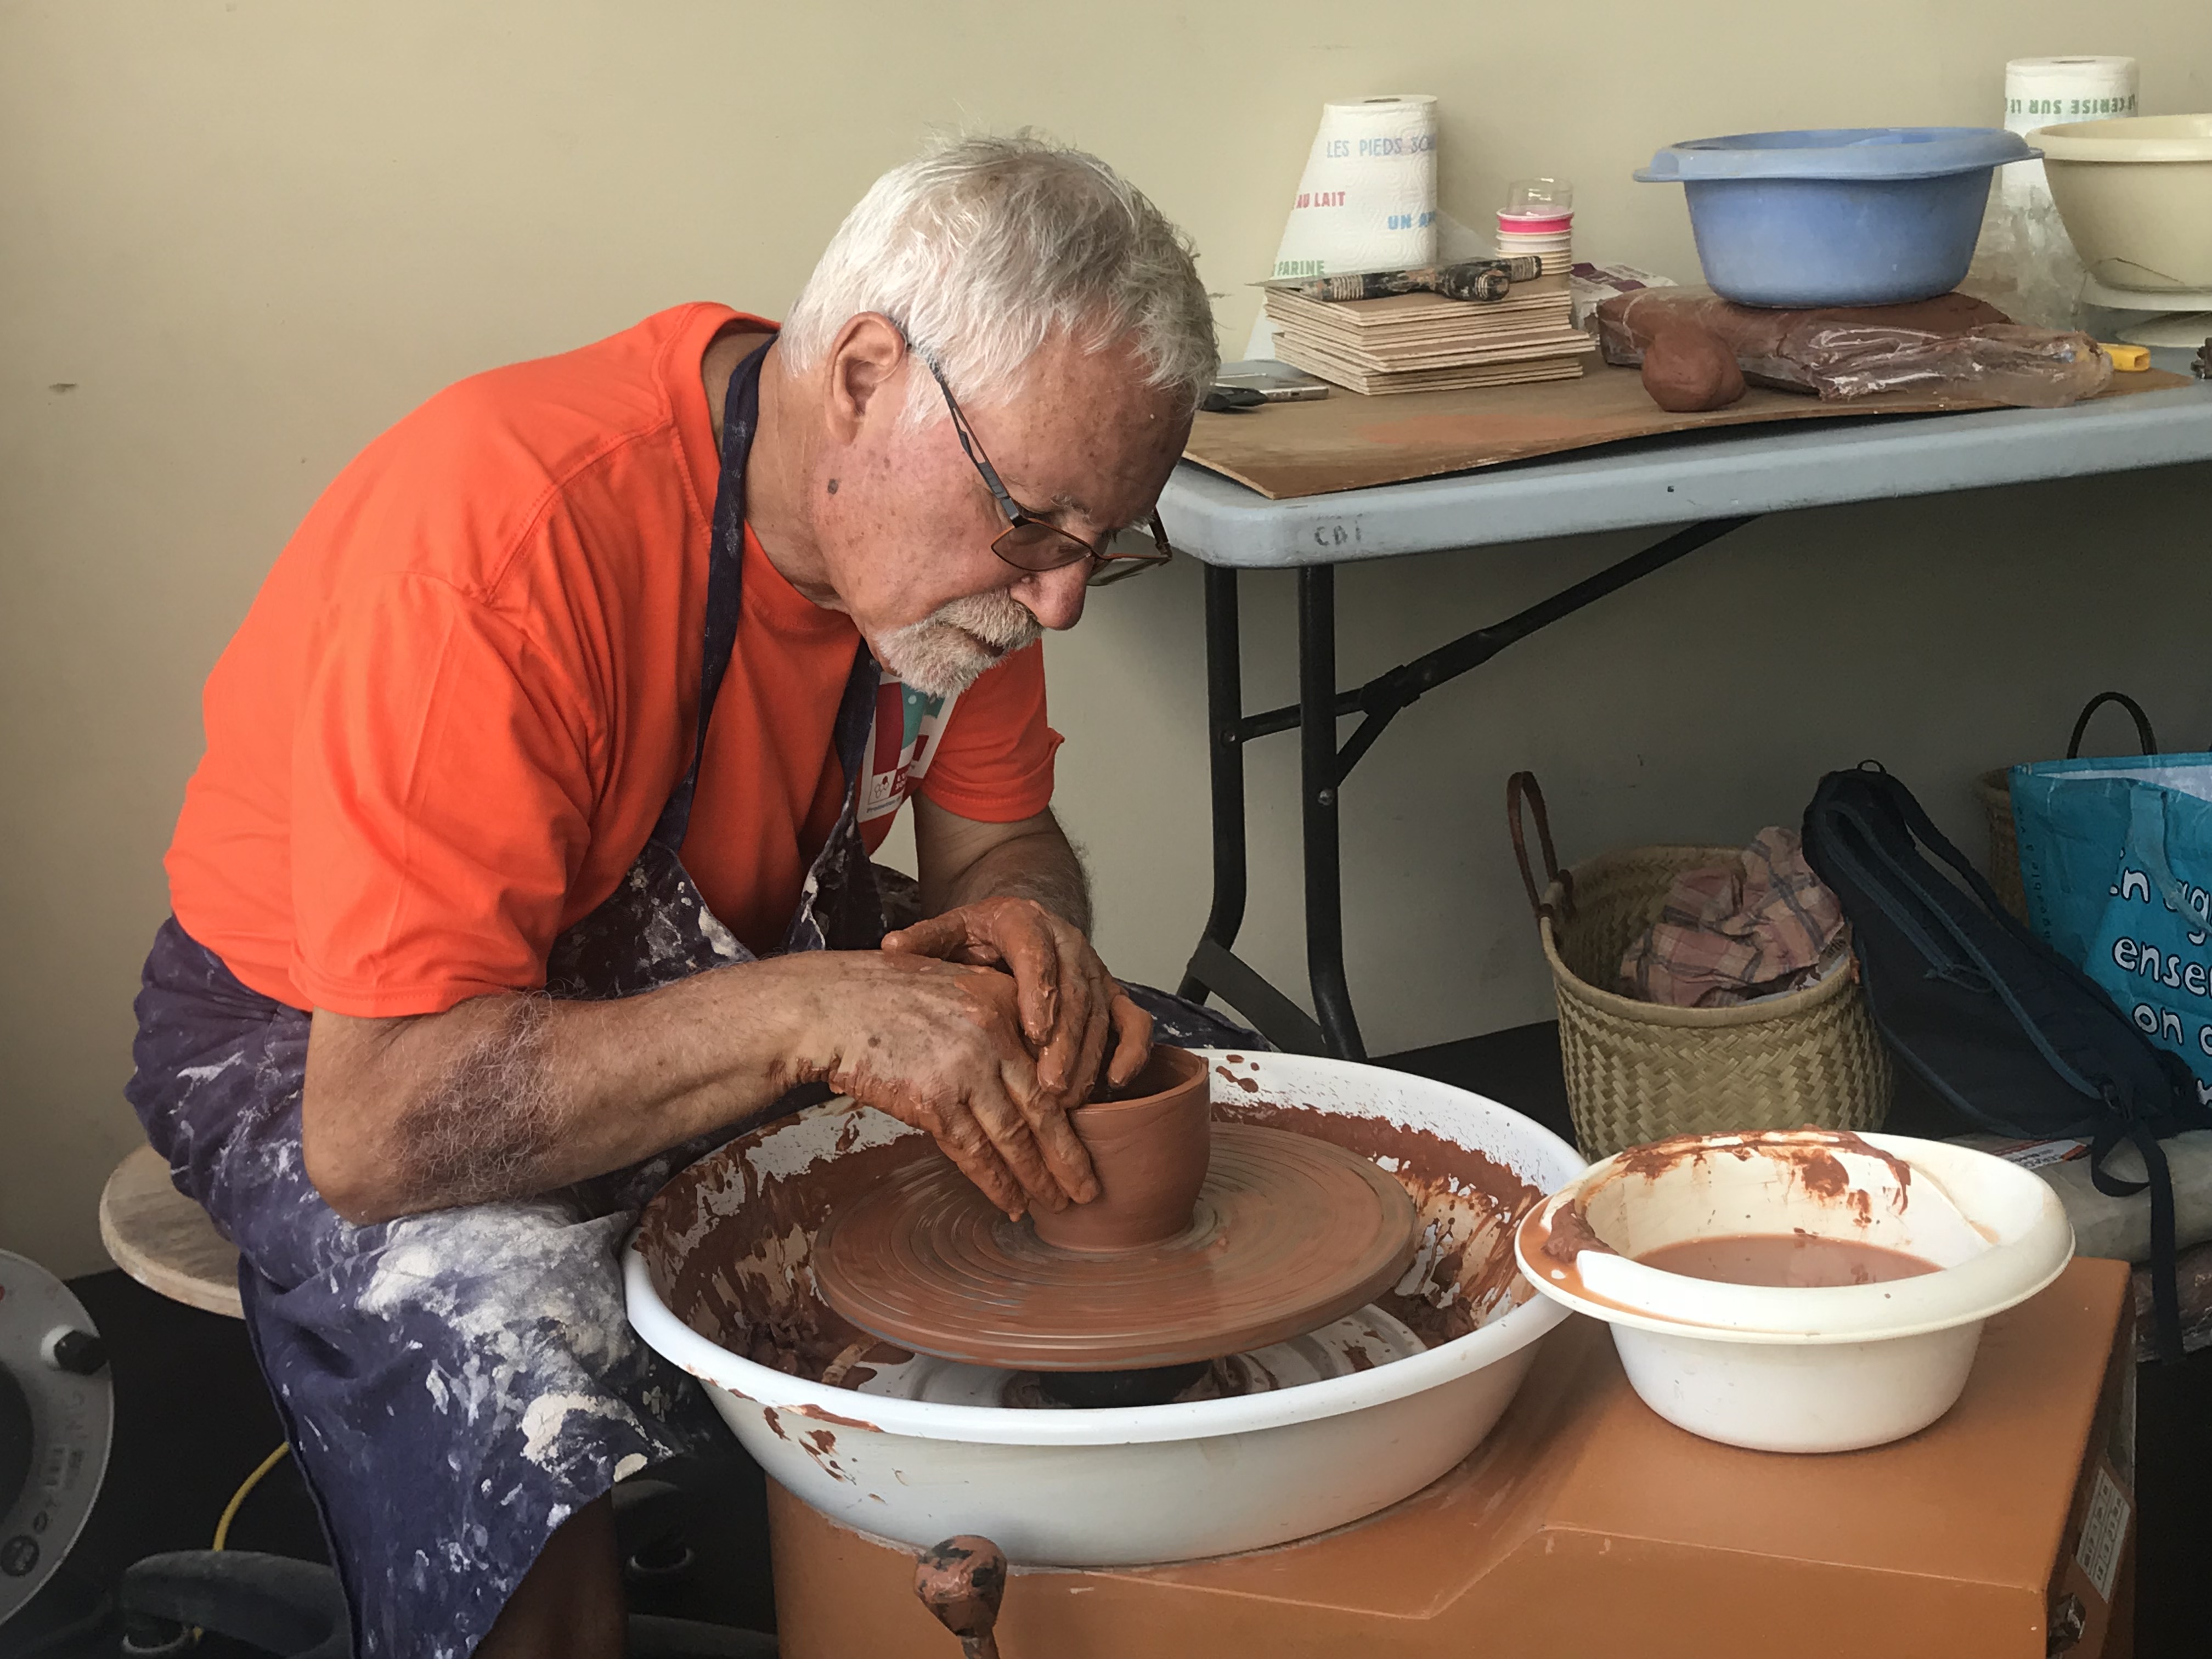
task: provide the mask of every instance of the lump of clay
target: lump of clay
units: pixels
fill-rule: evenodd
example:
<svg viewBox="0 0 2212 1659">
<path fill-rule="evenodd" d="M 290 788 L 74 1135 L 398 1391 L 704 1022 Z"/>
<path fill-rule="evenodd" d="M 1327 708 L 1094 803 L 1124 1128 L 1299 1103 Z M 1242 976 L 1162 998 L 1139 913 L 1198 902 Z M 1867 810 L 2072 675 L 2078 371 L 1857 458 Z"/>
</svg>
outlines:
<svg viewBox="0 0 2212 1659">
<path fill-rule="evenodd" d="M 1660 408 L 1674 413 L 1720 410 L 1743 396 L 1746 384 L 1732 349 L 1719 336 L 1706 329 L 1680 325 L 1662 331 L 1644 350 L 1640 377 L 1645 392 Z"/>
</svg>

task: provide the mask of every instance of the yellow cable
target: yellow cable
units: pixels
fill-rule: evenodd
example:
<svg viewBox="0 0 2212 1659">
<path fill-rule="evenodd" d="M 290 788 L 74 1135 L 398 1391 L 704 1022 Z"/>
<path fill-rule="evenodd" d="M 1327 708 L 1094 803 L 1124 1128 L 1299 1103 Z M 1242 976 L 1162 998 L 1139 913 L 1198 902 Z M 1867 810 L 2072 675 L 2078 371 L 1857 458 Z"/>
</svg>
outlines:
<svg viewBox="0 0 2212 1659">
<path fill-rule="evenodd" d="M 222 1510 L 215 1530 L 212 1549 L 219 1553 L 225 1548 L 228 1536 L 235 1517 L 246 1499 L 260 1482 L 289 1452 L 289 1443 L 280 1443 L 244 1480 L 234 1493 Z"/>
</svg>

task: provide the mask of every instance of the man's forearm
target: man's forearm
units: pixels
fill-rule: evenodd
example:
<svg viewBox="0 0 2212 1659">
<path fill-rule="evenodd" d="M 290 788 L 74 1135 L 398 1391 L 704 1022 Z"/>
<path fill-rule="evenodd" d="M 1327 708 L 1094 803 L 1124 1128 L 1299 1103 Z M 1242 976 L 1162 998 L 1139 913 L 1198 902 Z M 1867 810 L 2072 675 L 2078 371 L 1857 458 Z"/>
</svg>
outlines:
<svg viewBox="0 0 2212 1659">
<path fill-rule="evenodd" d="M 1030 898 L 1088 935 L 1092 920 L 1089 881 L 1080 858 L 1056 823 L 1048 817 L 1042 824 L 989 847 L 952 877 L 934 883 L 924 878 L 924 900 L 933 915 L 991 897 Z"/>
<path fill-rule="evenodd" d="M 710 972 L 645 995 L 608 1001 L 559 1001 L 523 994 L 477 998 L 436 1016 L 362 1021 L 318 1012 L 311 1033 L 303 1106 L 303 1143 L 310 1176 L 338 1212 L 358 1223 L 459 1204 L 536 1194 L 628 1164 L 703 1133 L 763 1110 L 798 1080 L 815 991 L 805 961 L 784 958 Z"/>
</svg>

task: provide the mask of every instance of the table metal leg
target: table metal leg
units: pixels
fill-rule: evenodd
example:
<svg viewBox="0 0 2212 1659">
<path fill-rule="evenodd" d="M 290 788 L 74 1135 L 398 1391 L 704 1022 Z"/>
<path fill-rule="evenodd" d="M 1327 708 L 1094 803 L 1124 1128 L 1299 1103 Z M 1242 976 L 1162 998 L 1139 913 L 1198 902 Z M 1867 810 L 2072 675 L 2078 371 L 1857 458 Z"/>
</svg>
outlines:
<svg viewBox="0 0 2212 1659">
<path fill-rule="evenodd" d="M 1343 781 L 1390 720 L 1426 692 L 1480 665 L 1510 645 L 1684 556 L 1750 521 L 1741 516 L 1693 524 L 1498 623 L 1477 629 L 1353 689 L 1336 690 L 1334 567 L 1308 567 L 1299 569 L 1299 702 L 1247 715 L 1243 709 L 1237 584 L 1234 569 L 1208 567 L 1206 574 L 1209 750 L 1214 870 L 1210 915 L 1180 986 L 1180 994 L 1197 1000 L 1217 993 L 1277 1046 L 1297 1052 L 1360 1060 L 1365 1054 L 1345 972 L 1338 806 Z M 1234 954 L 1232 948 L 1246 910 L 1249 877 L 1243 744 L 1295 726 L 1301 732 L 1302 841 L 1310 985 L 1318 1022 Z M 1336 740 L 1337 721 L 1355 715 L 1362 722 L 1340 749 Z"/>
<path fill-rule="evenodd" d="M 1298 571 L 1298 611 L 1303 854 L 1308 965 L 1312 997 L 1329 1054 L 1341 1059 L 1364 1060 L 1364 1049 L 1352 1006 L 1344 965 L 1338 799 L 1337 702 L 1334 567 L 1304 567 Z"/>
<path fill-rule="evenodd" d="M 1248 888 L 1248 854 L 1243 744 L 1249 738 L 1243 710 L 1237 575 L 1234 569 L 1207 567 L 1205 576 L 1209 750 L 1213 867 L 1212 902 L 1206 924 L 1177 991 L 1182 997 L 1199 1001 L 1217 992 L 1274 1044 L 1295 1053 L 1330 1053 L 1328 1039 L 1311 1017 L 1235 955 L 1232 950 L 1245 912 Z"/>
<path fill-rule="evenodd" d="M 1243 714 L 1237 574 L 1233 568 L 1208 566 L 1204 572 L 1212 861 L 1212 898 L 1201 938 L 1231 950 L 1243 917 L 1248 890 L 1245 786 L 1242 735 L 1238 728 Z M 1206 987 L 1188 973 L 1178 994 L 1194 999 L 1204 995 Z"/>
</svg>

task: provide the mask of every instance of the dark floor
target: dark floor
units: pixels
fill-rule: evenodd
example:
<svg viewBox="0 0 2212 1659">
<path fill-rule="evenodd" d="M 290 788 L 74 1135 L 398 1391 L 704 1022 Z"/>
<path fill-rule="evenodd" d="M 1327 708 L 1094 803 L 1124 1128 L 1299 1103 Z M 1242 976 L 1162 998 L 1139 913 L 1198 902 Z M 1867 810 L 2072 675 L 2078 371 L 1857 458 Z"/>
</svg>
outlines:
<svg viewBox="0 0 2212 1659">
<path fill-rule="evenodd" d="M 222 1509 L 239 1484 L 283 1437 L 240 1321 L 189 1309 L 153 1293 L 115 1271 L 70 1281 L 107 1342 L 116 1393 L 116 1425 L 107 1480 L 83 1536 L 62 1570 L 19 1618 L 0 1631 L 0 1659 L 112 1659 L 120 1631 L 110 1610 L 113 1588 L 126 1564 L 159 1552 L 207 1549 Z M 760 1473 L 732 1443 L 727 1465 L 663 1472 L 682 1485 L 712 1489 L 684 1530 L 698 1561 L 679 1578 L 631 1583 L 632 1611 L 759 1629 L 773 1629 L 763 1492 Z M 327 1559 L 315 1507 L 289 1457 L 251 1493 L 233 1524 L 228 1548 Z M 231 1659 L 256 1650 L 210 1636 L 196 1650 L 201 1659 Z"/>
<path fill-rule="evenodd" d="M 117 1652 L 115 1626 L 95 1616 L 125 1565 L 153 1552 L 206 1547 L 224 1503 L 282 1436 L 239 1322 L 179 1307 L 111 1271 L 72 1281 L 110 1344 L 118 1419 L 108 1482 L 83 1539 L 63 1572 L 0 1637 L 0 1659 L 105 1659 Z M 2139 1659 L 2200 1659 L 2212 1649 L 2212 1349 L 2172 1366 L 2145 1365 L 2139 1373 Z M 730 1466 L 684 1475 L 716 1494 L 690 1534 L 699 1565 L 674 1583 L 633 1583 L 634 1609 L 771 1629 L 758 1474 L 733 1449 Z M 1498 1098 L 1571 1136 L 1554 1027 L 1547 1023 L 1389 1057 L 1385 1062 Z M 324 1559 L 314 1508 L 289 1458 L 252 1493 L 233 1527 L 231 1547 Z M 1907 1093 L 1892 1126 L 1918 1133 L 1948 1130 L 1932 1102 Z M 206 1659 L 226 1659 L 248 1650 L 210 1638 L 198 1650 Z M 47 1645 L 68 1625 L 89 1621 L 90 1629 Z"/>
</svg>

